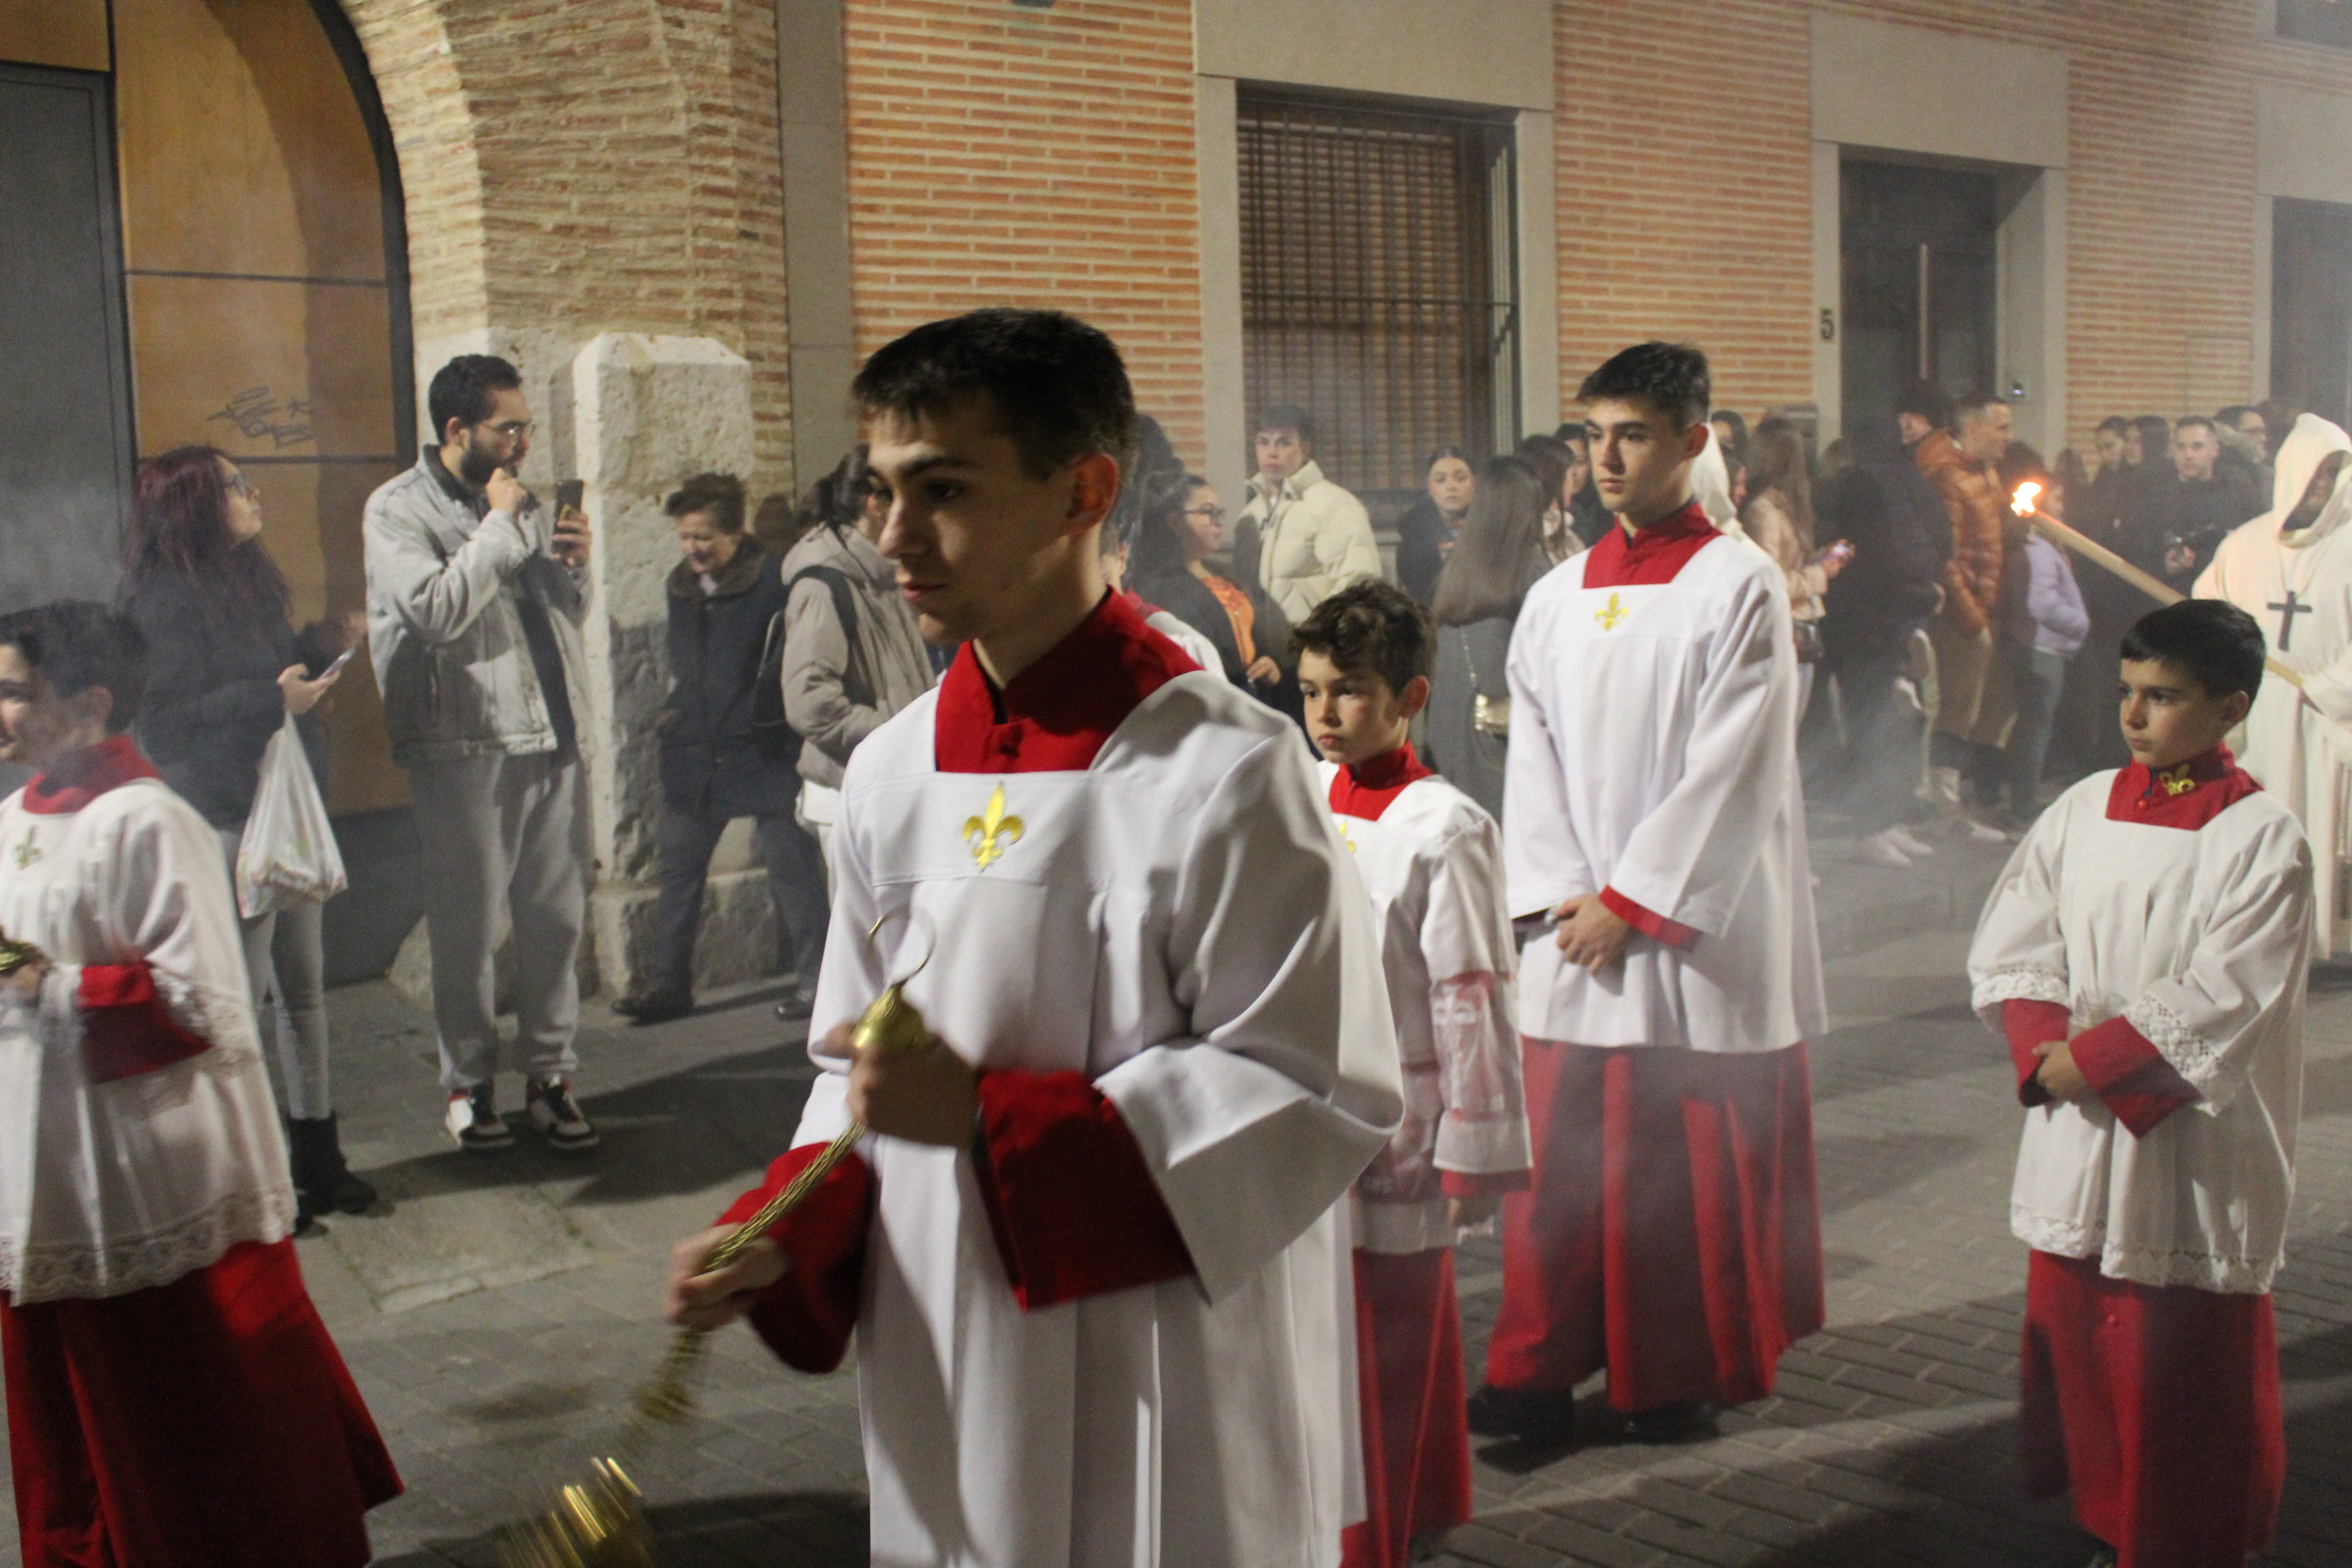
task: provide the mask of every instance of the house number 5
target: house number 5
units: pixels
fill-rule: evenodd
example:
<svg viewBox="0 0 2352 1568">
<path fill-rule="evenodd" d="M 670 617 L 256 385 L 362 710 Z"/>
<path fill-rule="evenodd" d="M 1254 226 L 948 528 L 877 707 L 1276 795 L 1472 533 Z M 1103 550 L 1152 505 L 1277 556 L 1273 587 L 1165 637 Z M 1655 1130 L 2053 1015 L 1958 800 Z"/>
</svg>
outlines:
<svg viewBox="0 0 2352 1568">
<path fill-rule="evenodd" d="M 1819 326 L 1819 335 L 1823 342 L 1834 342 L 1836 338 L 1836 326 L 1833 308 L 1824 307 L 1820 310 Z"/>
</svg>

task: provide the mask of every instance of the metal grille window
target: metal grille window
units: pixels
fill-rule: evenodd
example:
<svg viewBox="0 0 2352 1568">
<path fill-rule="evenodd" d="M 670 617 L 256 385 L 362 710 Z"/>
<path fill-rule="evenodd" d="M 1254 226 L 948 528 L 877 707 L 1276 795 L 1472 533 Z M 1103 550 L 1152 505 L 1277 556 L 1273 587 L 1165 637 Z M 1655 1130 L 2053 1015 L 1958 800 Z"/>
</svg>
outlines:
<svg viewBox="0 0 2352 1568">
<path fill-rule="evenodd" d="M 1295 403 L 1318 422 L 1318 460 L 1330 477 L 1372 500 L 1381 492 L 1418 492 L 1423 458 L 1440 443 L 1459 443 L 1475 455 L 1510 448 L 1518 434 L 1513 136 L 1508 121 L 1344 102 L 1244 89 L 1238 105 L 1245 373 L 1251 417 L 1272 404 Z"/>
</svg>

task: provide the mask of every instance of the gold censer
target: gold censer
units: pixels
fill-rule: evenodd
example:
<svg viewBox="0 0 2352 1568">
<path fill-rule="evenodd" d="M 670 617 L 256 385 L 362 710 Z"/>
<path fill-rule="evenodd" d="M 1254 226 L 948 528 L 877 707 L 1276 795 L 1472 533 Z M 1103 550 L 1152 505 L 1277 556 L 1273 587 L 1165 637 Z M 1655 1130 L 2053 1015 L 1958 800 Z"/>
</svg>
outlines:
<svg viewBox="0 0 2352 1568">
<path fill-rule="evenodd" d="M 651 1529 L 642 1509 L 642 1494 L 614 1457 L 593 1460 L 589 1479 L 563 1488 L 555 1505 L 545 1512 L 500 1531 L 498 1546 L 501 1568 L 655 1568 Z M 708 1330 L 691 1326 L 679 1329 L 654 1374 L 638 1389 L 617 1450 L 632 1456 L 663 1426 L 681 1424 L 693 1413 L 694 1380 L 706 1351 Z M 852 1123 L 788 1184 L 712 1250 L 703 1268 L 714 1272 L 738 1260 L 769 1229 L 800 1205 L 865 1135 L 863 1127 Z M 904 998 L 901 983 L 893 983 L 864 1013 L 850 1035 L 853 1053 L 907 1054 L 930 1047 L 935 1043 L 919 1011 Z"/>
</svg>

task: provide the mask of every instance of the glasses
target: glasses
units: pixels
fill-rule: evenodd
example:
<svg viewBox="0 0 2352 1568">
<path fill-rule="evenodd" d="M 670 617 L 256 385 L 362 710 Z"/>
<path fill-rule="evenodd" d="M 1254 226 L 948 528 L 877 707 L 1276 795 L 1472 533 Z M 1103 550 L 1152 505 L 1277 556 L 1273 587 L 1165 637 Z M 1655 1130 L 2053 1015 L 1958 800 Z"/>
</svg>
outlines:
<svg viewBox="0 0 2352 1568">
<path fill-rule="evenodd" d="M 1183 515 L 1190 517 L 1198 517 L 1222 521 L 1227 514 L 1225 509 L 1221 506 L 1208 506 L 1185 509 Z"/>
<path fill-rule="evenodd" d="M 258 500 L 258 489 L 240 470 L 234 473 L 224 481 L 226 492 L 251 500 Z"/>
<path fill-rule="evenodd" d="M 509 421 L 488 426 L 494 434 L 509 442 L 521 438 L 528 438 L 535 429 L 535 421 Z"/>
</svg>

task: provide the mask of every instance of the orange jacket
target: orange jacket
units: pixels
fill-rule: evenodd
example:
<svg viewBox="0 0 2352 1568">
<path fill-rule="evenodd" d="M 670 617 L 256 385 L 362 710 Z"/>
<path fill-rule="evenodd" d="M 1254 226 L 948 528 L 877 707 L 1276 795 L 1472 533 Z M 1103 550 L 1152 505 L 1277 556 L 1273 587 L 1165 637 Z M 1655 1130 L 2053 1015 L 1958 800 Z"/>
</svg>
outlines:
<svg viewBox="0 0 2352 1568">
<path fill-rule="evenodd" d="M 1948 597 L 1943 615 L 1958 631 L 1972 634 L 1989 626 L 1999 595 L 2004 555 L 2004 509 L 1991 470 L 1970 462 L 1948 431 L 1937 430 L 1925 437 L 1915 448 L 1915 463 L 1940 496 L 1951 526 L 1953 549 L 1939 575 Z"/>
</svg>

